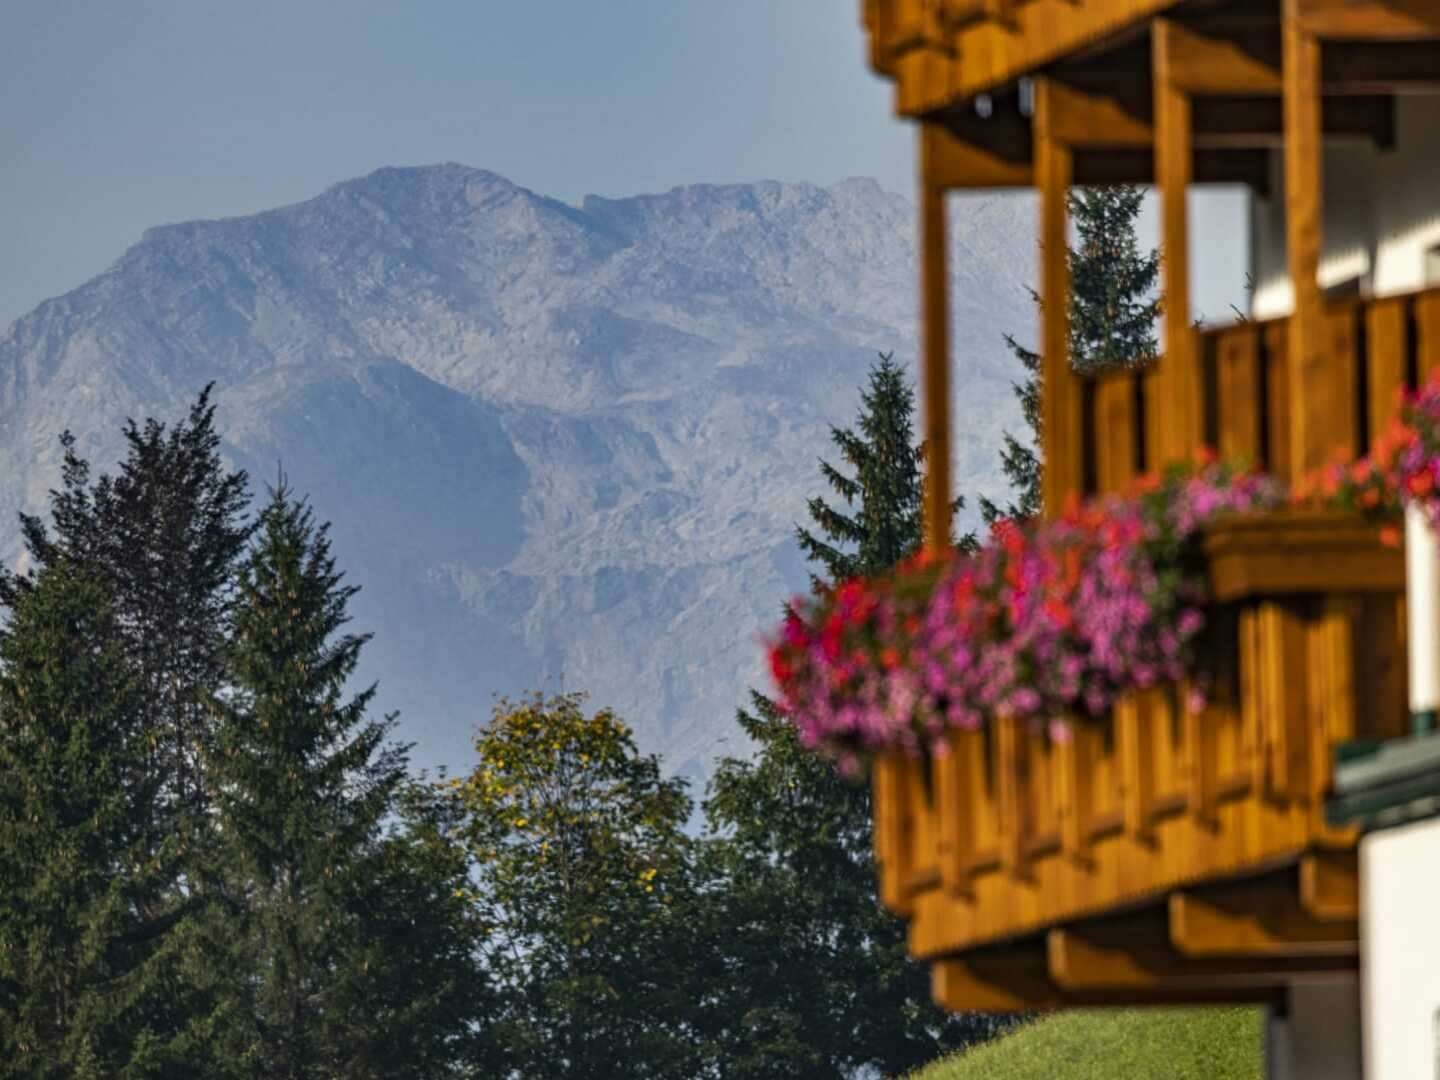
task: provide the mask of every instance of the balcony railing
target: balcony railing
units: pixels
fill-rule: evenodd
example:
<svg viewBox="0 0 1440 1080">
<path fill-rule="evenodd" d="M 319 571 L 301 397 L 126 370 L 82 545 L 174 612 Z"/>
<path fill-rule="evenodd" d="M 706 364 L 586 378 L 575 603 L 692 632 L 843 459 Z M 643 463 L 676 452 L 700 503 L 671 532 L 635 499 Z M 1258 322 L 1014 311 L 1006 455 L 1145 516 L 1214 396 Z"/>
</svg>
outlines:
<svg viewBox="0 0 1440 1080">
<path fill-rule="evenodd" d="M 1378 528 L 1344 513 L 1291 510 L 1220 524 L 1205 538 L 1212 600 L 1204 654 L 1212 671 L 1204 710 L 1186 709 L 1186 686 L 1133 693 L 1104 718 L 1075 718 L 1069 743 L 1011 720 L 949 736 L 948 753 L 925 763 L 895 755 L 880 761 L 875 774 L 876 845 L 884 903 L 908 919 L 911 954 L 934 964 L 938 1000 L 955 1009 L 1025 1009 L 1076 1002 L 1259 1000 L 1296 975 L 1354 968 L 1358 936 L 1356 833 L 1325 821 L 1335 756 L 1356 740 L 1390 740 L 1408 733 L 1403 552 L 1381 543 Z M 1203 430 L 1208 444 L 1288 476 L 1290 425 L 1299 409 L 1330 432 L 1338 449 L 1361 452 L 1388 423 L 1398 390 L 1425 378 L 1440 362 L 1440 292 L 1332 306 L 1327 364 L 1298 399 L 1291 395 L 1284 320 L 1202 331 Z M 1085 484 L 1091 493 L 1116 490 L 1153 465 L 1169 403 L 1161 400 L 1163 366 L 1091 377 L 1083 383 Z"/>
<path fill-rule="evenodd" d="M 1336 452 L 1351 458 L 1365 452 L 1393 415 L 1397 391 L 1424 381 L 1440 364 L 1440 289 L 1377 300 L 1333 303 L 1326 312 L 1329 351 L 1325 366 L 1306 382 L 1306 393 L 1297 399 L 1291 393 L 1286 319 L 1244 323 L 1199 331 L 1203 400 L 1193 405 L 1162 400 L 1161 365 L 1102 374 L 1082 379 L 1082 444 L 1069 450 L 1082 456 L 1087 494 L 1119 490 L 1157 463 L 1165 419 L 1181 406 L 1199 408 L 1205 444 L 1229 459 L 1243 458 L 1287 479 L 1294 479 L 1291 446 L 1292 409 L 1305 409 L 1312 424 L 1320 424 Z"/>
</svg>

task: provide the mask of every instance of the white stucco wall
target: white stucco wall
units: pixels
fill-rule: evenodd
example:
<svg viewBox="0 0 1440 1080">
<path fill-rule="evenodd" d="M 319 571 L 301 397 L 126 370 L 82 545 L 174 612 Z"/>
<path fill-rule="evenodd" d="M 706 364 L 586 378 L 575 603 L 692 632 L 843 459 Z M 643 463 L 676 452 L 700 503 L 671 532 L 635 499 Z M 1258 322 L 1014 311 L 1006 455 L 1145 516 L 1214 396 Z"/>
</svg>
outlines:
<svg viewBox="0 0 1440 1080">
<path fill-rule="evenodd" d="M 1361 840 L 1361 923 L 1363 1036 L 1366 1080 L 1440 1080 L 1440 818 L 1369 834 Z"/>
<path fill-rule="evenodd" d="M 1440 95 L 1398 97 L 1396 147 L 1382 152 L 1369 145 L 1328 145 L 1324 155 L 1324 245 L 1320 275 L 1321 285 L 1329 289 L 1359 277 L 1363 293 L 1380 296 L 1410 291 L 1437 282 L 1434 268 L 1428 281 L 1426 252 L 1440 244 Z M 1283 161 L 1280 152 L 1271 153 L 1271 195 L 1252 202 L 1252 315 L 1257 318 L 1280 317 L 1293 311 L 1293 292 L 1287 277 Z"/>
</svg>

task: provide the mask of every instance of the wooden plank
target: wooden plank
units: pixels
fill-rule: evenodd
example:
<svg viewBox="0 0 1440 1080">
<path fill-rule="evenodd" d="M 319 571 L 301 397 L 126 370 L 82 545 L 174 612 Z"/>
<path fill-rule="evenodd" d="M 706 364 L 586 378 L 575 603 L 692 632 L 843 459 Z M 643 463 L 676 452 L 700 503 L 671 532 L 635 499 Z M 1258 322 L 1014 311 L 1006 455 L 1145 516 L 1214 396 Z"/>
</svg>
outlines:
<svg viewBox="0 0 1440 1080">
<path fill-rule="evenodd" d="M 1086 0 L 1085 4 L 1070 0 L 1035 0 L 1016 7 L 1014 22 L 1008 26 L 993 21 L 977 22 L 953 34 L 948 43 L 955 59 L 947 61 L 943 79 L 930 78 L 921 68 L 907 69 L 905 55 L 895 46 L 886 49 L 896 78 L 896 110 L 903 115 L 918 116 L 956 100 L 966 100 L 1009 83 L 1044 66 L 1135 25 L 1146 18 L 1175 6 L 1180 0 Z M 932 43 L 921 40 L 910 45 L 920 56 L 937 56 Z"/>
<path fill-rule="evenodd" d="M 1325 346 L 1326 351 L 1324 381 L 1326 412 L 1316 420 L 1324 424 L 1325 448 L 1330 460 L 1352 460 L 1360 455 L 1357 402 L 1360 386 L 1358 344 L 1358 331 L 1361 309 L 1353 305 L 1343 305 L 1326 312 L 1324 318 Z"/>
<path fill-rule="evenodd" d="M 901 787 L 902 760 L 897 752 L 877 757 L 872 772 L 872 810 L 874 818 L 874 838 L 880 899 L 885 906 L 896 915 L 907 916 L 913 912 L 913 903 L 905 884 L 911 873 L 908 811 Z"/>
<path fill-rule="evenodd" d="M 1263 792 L 1265 783 L 1265 691 L 1262 655 L 1263 650 L 1259 612 L 1252 604 L 1240 610 L 1238 622 L 1239 681 L 1241 720 L 1240 767 L 1253 793 Z"/>
<path fill-rule="evenodd" d="M 936 761 L 936 800 L 940 831 L 939 842 L 941 885 L 952 895 L 973 900 L 974 890 L 970 869 L 974 861 L 977 847 L 977 822 L 983 790 L 977 790 L 974 780 L 977 758 L 982 769 L 985 750 L 985 734 L 978 731 L 952 731 L 947 737 L 948 752 Z"/>
<path fill-rule="evenodd" d="M 1098 375 L 1095 384 L 1093 423 L 1097 485 L 1100 492 L 1122 492 L 1128 489 L 1136 474 L 1137 423 L 1135 374 L 1128 372 L 1115 372 Z"/>
<path fill-rule="evenodd" d="M 1051 136 L 1073 149 L 1095 149 L 1125 147 L 1151 147 L 1155 134 L 1150 125 L 1126 110 L 1113 98 L 1087 93 L 1063 83 L 1051 82 L 1049 92 L 1049 115 L 1047 119 Z"/>
<path fill-rule="evenodd" d="M 1358 951 L 1358 924 L 1354 921 L 1319 920 L 1303 909 L 1292 883 L 1268 879 L 1199 892 L 1175 892 L 1169 896 L 1170 935 L 1177 950 L 1191 957 L 1252 956 L 1355 955 Z"/>
<path fill-rule="evenodd" d="M 1440 11 L 1431 0 L 1297 0 L 1298 18 L 1306 32 L 1319 38 L 1397 41 L 1440 37 Z"/>
<path fill-rule="evenodd" d="M 920 136 L 923 146 L 925 175 L 929 183 L 942 190 L 1006 188 L 1029 188 L 1034 182 L 1034 172 L 1029 164 L 1011 161 L 978 144 L 963 140 L 938 122 L 921 123 Z"/>
<path fill-rule="evenodd" d="M 1018 721 L 1013 717 L 1000 717 L 995 720 L 997 769 L 997 792 L 1000 815 L 1000 853 L 1002 869 L 1014 879 L 1028 879 L 1027 842 L 1031 835 L 1027 815 L 1025 778 L 1023 774 L 1021 734 Z"/>
<path fill-rule="evenodd" d="M 1285 195 L 1287 251 L 1296 304 L 1289 325 L 1289 395 L 1292 402 L 1290 479 L 1297 480 L 1326 465 L 1330 442 L 1328 425 L 1338 419 L 1342 405 L 1326 362 L 1323 297 L 1318 277 L 1322 243 L 1323 178 L 1321 164 L 1322 126 L 1320 99 L 1320 46 L 1314 35 L 1304 29 L 1300 18 L 1301 0 L 1284 0 L 1283 25 L 1285 144 Z"/>
<path fill-rule="evenodd" d="M 1220 726 L 1228 721 L 1224 705 L 1212 701 L 1202 713 L 1189 708 L 1184 701 L 1188 687 L 1181 686 L 1181 718 L 1185 751 L 1185 797 L 1187 813 L 1201 827 L 1212 832 L 1220 827 L 1217 812 L 1219 797 L 1218 756 L 1218 736 Z"/>
<path fill-rule="evenodd" d="M 1415 297 L 1414 303 L 1417 337 L 1416 345 L 1418 376 L 1421 384 L 1433 378 L 1440 369 L 1440 291 L 1432 290 Z"/>
<path fill-rule="evenodd" d="M 1156 842 L 1152 812 L 1155 796 L 1153 765 L 1153 727 L 1150 716 L 1142 708 L 1140 694 L 1133 692 L 1118 700 L 1113 710 L 1117 747 L 1121 770 L 1121 798 L 1125 835 L 1133 841 L 1150 848 Z"/>
<path fill-rule="evenodd" d="M 1197 334 L 1191 323 L 1188 209 L 1188 191 L 1193 179 L 1194 161 L 1191 97 L 1174 79 L 1170 70 L 1172 25 L 1161 19 L 1152 35 L 1155 135 L 1155 172 L 1160 200 L 1164 337 L 1162 366 L 1166 436 L 1161 461 L 1184 459 L 1204 442 L 1204 399 L 1205 387 Z"/>
<path fill-rule="evenodd" d="M 1394 592 L 1404 589 L 1404 553 L 1381 542 L 1382 527 L 1348 512 L 1284 508 L 1252 517 L 1228 519 L 1213 526 L 1204 539 L 1213 598 L 1220 603 L 1252 597 L 1287 593 L 1362 592 Z"/>
<path fill-rule="evenodd" d="M 1092 832 L 1094 797 L 1093 784 L 1097 769 L 1097 748 L 1098 722 L 1086 718 L 1073 720 L 1070 739 L 1056 745 L 1054 750 L 1057 787 L 1056 806 L 1059 818 L 1062 853 L 1077 867 L 1087 869 L 1093 866 L 1092 849 Z"/>
<path fill-rule="evenodd" d="M 1303 857 L 1300 864 L 1301 903 L 1307 913 L 1318 920 L 1344 922 L 1358 920 L 1360 905 L 1358 855 L 1355 850 L 1313 852 Z"/>
<path fill-rule="evenodd" d="M 1353 594 L 1331 593 L 1322 598 L 1318 615 L 1308 628 L 1306 672 L 1308 715 L 1304 730 L 1310 744 L 1308 758 L 1309 792 L 1315 832 L 1319 837 L 1328 834 L 1323 804 L 1330 785 L 1334 749 L 1353 740 L 1357 735 L 1356 713 L 1357 703 L 1356 660 L 1353 637 L 1355 627 L 1359 621 L 1360 598 Z"/>
<path fill-rule="evenodd" d="M 936 139 L 921 137 L 920 185 L 922 368 L 922 385 L 925 456 L 925 543 L 934 552 L 949 550 L 952 514 L 950 403 L 950 341 L 947 254 L 948 235 L 945 191 L 930 180 Z"/>
<path fill-rule="evenodd" d="M 1293 412 L 1289 354 L 1290 350 L 1288 320 L 1267 325 L 1261 333 L 1266 345 L 1265 377 L 1266 397 L 1266 465 L 1270 473 L 1287 480 L 1293 478 L 1291 429 Z"/>
<path fill-rule="evenodd" d="M 1204 986 L 1218 990 L 1249 985 L 1282 986 L 1291 978 L 1356 970 L 1359 958 L 1353 955 L 1267 956 L 1224 956 L 1190 957 L 1177 950 L 1169 939 L 1168 925 L 1163 916 L 1157 920 L 1144 914 L 1109 920 L 1104 926 L 1054 929 L 1047 934 L 1047 955 L 1051 980 L 1064 992 Z"/>
<path fill-rule="evenodd" d="M 1259 606 L 1261 715 L 1266 782 L 1263 791 L 1281 804 L 1304 799 L 1309 795 L 1310 768 L 1306 684 L 1304 680 L 1307 664 L 1305 626 L 1300 616 L 1287 604 L 1270 601 Z"/>
<path fill-rule="evenodd" d="M 1207 36 L 1167 19 L 1155 19 L 1151 25 L 1157 50 L 1163 50 L 1168 81 L 1177 89 L 1192 95 L 1278 94 L 1281 90 L 1281 75 L 1278 67 L 1263 61 L 1227 39 Z"/>
<path fill-rule="evenodd" d="M 1045 467 L 1042 478 L 1044 511 L 1047 516 L 1057 516 L 1070 493 L 1080 493 L 1083 486 L 1081 399 L 1079 380 L 1072 367 L 1069 354 L 1069 311 L 1070 277 L 1068 254 L 1068 199 L 1073 173 L 1073 151 L 1054 136 L 1052 126 L 1056 85 L 1050 78 L 1036 80 L 1034 124 L 1036 173 L 1041 205 L 1041 332 L 1043 375 L 1043 431 Z"/>
<path fill-rule="evenodd" d="M 1386 431 L 1396 412 L 1397 395 L 1404 389 L 1406 377 L 1407 303 L 1406 298 L 1392 298 L 1369 303 L 1365 313 L 1366 322 L 1369 429 L 1372 442 Z"/>
<path fill-rule="evenodd" d="M 1263 459 L 1261 443 L 1261 381 L 1258 328 L 1247 323 L 1217 334 L 1217 410 L 1219 437 L 1218 451 L 1224 459 L 1259 464 Z"/>
</svg>

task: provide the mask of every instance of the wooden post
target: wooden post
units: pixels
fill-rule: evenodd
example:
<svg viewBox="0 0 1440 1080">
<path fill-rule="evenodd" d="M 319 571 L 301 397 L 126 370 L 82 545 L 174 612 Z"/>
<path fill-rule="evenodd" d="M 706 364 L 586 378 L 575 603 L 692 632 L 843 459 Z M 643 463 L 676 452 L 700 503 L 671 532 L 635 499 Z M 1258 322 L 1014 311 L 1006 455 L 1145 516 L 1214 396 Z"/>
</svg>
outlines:
<svg viewBox="0 0 1440 1080">
<path fill-rule="evenodd" d="M 1064 91 L 1044 77 L 1036 80 L 1033 124 L 1035 177 L 1040 199 L 1041 295 L 1041 345 L 1043 373 L 1043 460 L 1042 489 L 1044 513 L 1053 518 L 1062 510 L 1067 494 L 1082 492 L 1083 476 L 1080 380 L 1072 370 L 1069 347 L 1070 325 L 1070 271 L 1068 259 L 1068 198 L 1073 176 L 1073 153 L 1056 132 L 1056 96 Z"/>
<path fill-rule="evenodd" d="M 1285 178 L 1288 260 L 1295 301 L 1289 327 L 1288 392 L 1291 403 L 1291 477 L 1298 480 L 1327 463 L 1327 418 L 1336 408 L 1345 406 L 1343 387 L 1333 386 L 1327 372 L 1323 297 L 1318 278 L 1322 244 L 1323 219 L 1322 134 L 1319 40 L 1301 24 L 1302 0 L 1285 0 L 1283 23 L 1283 102 L 1285 137 Z"/>
<path fill-rule="evenodd" d="M 947 220 L 944 189 L 937 180 L 935 164 L 938 133 L 932 133 L 929 125 L 922 125 L 920 137 L 920 212 L 923 424 L 926 453 L 925 513 L 925 546 L 938 553 L 950 547 L 951 502 L 950 365 L 947 247 Z"/>
<path fill-rule="evenodd" d="M 1175 77 L 1173 63 L 1174 29 L 1168 20 L 1157 19 L 1152 31 L 1154 95 L 1155 173 L 1160 197 L 1164 333 L 1162 378 L 1166 441 L 1160 449 L 1161 461 L 1186 458 L 1204 442 L 1203 382 L 1197 335 L 1191 324 L 1189 269 L 1188 190 L 1193 178 L 1193 128 L 1191 96 Z"/>
</svg>

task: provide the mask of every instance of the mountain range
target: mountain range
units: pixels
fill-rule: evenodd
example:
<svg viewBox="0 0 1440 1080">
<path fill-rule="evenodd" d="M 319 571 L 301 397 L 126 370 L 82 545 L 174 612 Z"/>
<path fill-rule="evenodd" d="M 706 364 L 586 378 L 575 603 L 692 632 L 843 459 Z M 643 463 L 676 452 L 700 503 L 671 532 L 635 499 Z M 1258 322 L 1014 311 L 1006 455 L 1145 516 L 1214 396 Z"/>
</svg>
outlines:
<svg viewBox="0 0 1440 1080">
<path fill-rule="evenodd" d="M 669 771 L 703 778 L 716 754 L 745 751 L 732 718 L 749 685 L 763 686 L 758 638 L 807 578 L 793 535 L 809 497 L 822 491 L 816 459 L 833 456 L 829 427 L 853 422 L 866 372 L 881 350 L 911 363 L 916 352 L 915 207 L 863 178 L 826 186 L 772 182 L 681 187 L 663 194 L 561 203 L 482 170 L 452 164 L 380 170 L 295 205 L 243 217 L 152 227 L 104 273 L 20 317 L 0 337 L 0 558 L 24 567 L 16 512 L 42 512 L 59 476 L 59 433 L 68 427 L 98 471 L 114 468 L 124 418 L 177 420 L 211 380 L 228 460 L 247 469 L 260 496 L 280 468 L 333 526 L 334 551 L 357 595 L 352 629 L 375 631 L 361 674 L 380 681 L 379 707 L 397 709 L 418 765 L 466 769 L 471 731 L 489 716 L 495 694 L 582 689 L 632 722 L 643 750 L 661 753 Z M 1034 208 L 1016 197 L 965 197 L 951 213 L 958 489 L 1003 494 L 997 466 L 1001 433 L 1021 423 L 1008 384 L 1019 374 L 1002 336 L 1033 337 Z"/>
</svg>

